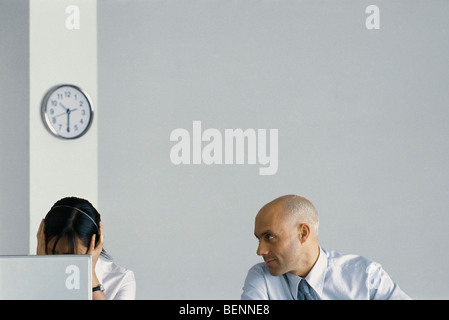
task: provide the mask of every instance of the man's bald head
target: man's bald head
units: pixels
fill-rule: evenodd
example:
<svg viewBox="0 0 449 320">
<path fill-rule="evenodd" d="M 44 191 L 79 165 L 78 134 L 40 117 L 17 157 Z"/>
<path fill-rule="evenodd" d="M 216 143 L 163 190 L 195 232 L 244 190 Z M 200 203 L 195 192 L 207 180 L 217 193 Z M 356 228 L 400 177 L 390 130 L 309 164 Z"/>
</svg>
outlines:
<svg viewBox="0 0 449 320">
<path fill-rule="evenodd" d="M 292 219 L 292 222 L 299 224 L 304 223 L 308 224 L 316 238 L 318 235 L 319 219 L 317 210 L 311 202 L 305 198 L 297 195 L 285 195 L 280 197 L 273 200 L 265 205 L 258 213 L 267 212 L 272 212 L 282 210 L 282 214 L 284 218 L 288 219 Z"/>
</svg>

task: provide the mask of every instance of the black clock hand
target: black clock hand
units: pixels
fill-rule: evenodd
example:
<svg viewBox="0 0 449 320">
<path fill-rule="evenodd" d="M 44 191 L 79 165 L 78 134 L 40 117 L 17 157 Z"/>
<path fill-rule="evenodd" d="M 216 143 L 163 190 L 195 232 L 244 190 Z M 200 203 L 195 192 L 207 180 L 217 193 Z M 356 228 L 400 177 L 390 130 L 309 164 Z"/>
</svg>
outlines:
<svg viewBox="0 0 449 320">
<path fill-rule="evenodd" d="M 69 134 L 70 130 L 70 111 L 69 109 L 65 109 L 67 110 L 67 131 Z"/>
<path fill-rule="evenodd" d="M 60 114 L 54 116 L 54 118 L 58 117 L 62 115 L 66 115 L 67 113 L 68 112 L 64 112 Z"/>
<path fill-rule="evenodd" d="M 68 108 L 67 108 L 61 103 L 58 104 L 66 110 L 68 110 Z"/>
</svg>

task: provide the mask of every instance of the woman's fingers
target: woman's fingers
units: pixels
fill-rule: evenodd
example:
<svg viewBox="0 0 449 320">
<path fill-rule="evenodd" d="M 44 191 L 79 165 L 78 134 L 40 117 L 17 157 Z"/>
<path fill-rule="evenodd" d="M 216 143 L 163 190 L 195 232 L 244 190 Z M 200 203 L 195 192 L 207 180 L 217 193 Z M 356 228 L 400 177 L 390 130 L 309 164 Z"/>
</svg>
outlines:
<svg viewBox="0 0 449 320">
<path fill-rule="evenodd" d="M 93 234 L 91 240 L 88 251 L 87 253 L 93 255 L 93 256 L 97 256 L 101 253 L 104 242 L 104 232 L 103 225 L 100 221 L 99 228 L 99 236 L 98 241 L 96 244 L 96 234 Z"/>
<path fill-rule="evenodd" d="M 89 246 L 88 253 L 92 255 L 95 250 L 95 244 L 96 236 L 94 233 L 91 238 L 91 240 Z"/>
<path fill-rule="evenodd" d="M 43 234 L 44 228 L 44 219 L 42 219 L 40 225 L 38 229 L 37 236 L 37 237 L 39 240 L 42 234 Z"/>
<path fill-rule="evenodd" d="M 98 246 L 101 250 L 104 243 L 104 230 L 102 222 L 100 220 L 99 227 L 100 225 L 99 230 L 99 240 L 97 244 L 97 248 Z"/>
<path fill-rule="evenodd" d="M 42 219 L 37 234 L 37 245 L 36 254 L 41 255 L 47 254 L 46 253 L 46 245 L 44 229 L 45 223 L 44 224 L 44 219 Z"/>
</svg>

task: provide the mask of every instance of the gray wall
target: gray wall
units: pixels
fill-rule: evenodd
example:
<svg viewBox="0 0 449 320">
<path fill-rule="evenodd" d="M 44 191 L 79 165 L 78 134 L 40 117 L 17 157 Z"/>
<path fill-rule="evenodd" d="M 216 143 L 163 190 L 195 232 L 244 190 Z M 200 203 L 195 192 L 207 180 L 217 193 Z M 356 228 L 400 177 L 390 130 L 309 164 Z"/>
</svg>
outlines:
<svg viewBox="0 0 449 320">
<path fill-rule="evenodd" d="M 29 119 L 29 64 L 28 29 L 29 25 L 28 16 L 28 1 L 0 0 L 0 7 L 0 139 L 0 254 L 28 254 L 29 250 L 28 232 L 29 218 L 29 131 L 28 125 Z"/>
<path fill-rule="evenodd" d="M 412 298 L 448 298 L 448 245 L 446 230 L 448 225 L 449 155 L 448 147 L 449 93 L 448 27 L 449 3 L 440 1 L 375 1 L 380 9 L 380 30 L 368 30 L 365 25 L 367 1 L 98 1 L 99 100 L 102 110 L 99 126 L 99 204 L 104 215 L 108 249 L 118 262 L 134 270 L 138 281 L 138 298 L 179 299 L 239 298 L 248 267 L 262 260 L 255 254 L 257 242 L 253 235 L 254 216 L 263 204 L 280 195 L 294 193 L 308 197 L 317 207 L 321 217 L 320 239 L 322 247 L 367 256 L 379 262 Z M 276 175 L 260 176 L 255 165 L 173 165 L 170 160 L 170 133 L 177 128 L 185 128 L 191 132 L 193 120 L 201 120 L 203 129 L 250 128 L 279 129 L 279 169 Z"/>
<path fill-rule="evenodd" d="M 367 30 L 365 26 L 367 0 L 315 1 L 140 1 L 98 0 L 98 103 L 101 111 L 98 115 L 98 207 L 102 214 L 106 234 L 105 247 L 117 263 L 135 271 L 138 299 L 238 299 L 247 270 L 262 259 L 256 255 L 257 242 L 253 234 L 254 216 L 263 204 L 282 194 L 297 193 L 309 198 L 317 207 L 321 217 L 320 242 L 324 248 L 363 255 L 380 262 L 391 276 L 413 298 L 448 298 L 449 243 L 447 239 L 449 174 L 448 110 L 449 50 L 449 3 L 442 1 L 375 1 L 380 9 L 380 30 Z M 0 0 L 0 111 L 0 254 L 27 253 L 29 240 L 21 241 L 20 233 L 29 234 L 29 139 L 26 125 L 29 116 L 28 77 L 28 1 Z M 175 165 L 170 162 L 171 132 L 179 127 L 191 130 L 194 120 L 201 120 L 203 129 L 279 129 L 279 169 L 275 175 L 261 176 L 258 165 Z M 26 124 L 17 131 L 18 122 Z"/>
</svg>

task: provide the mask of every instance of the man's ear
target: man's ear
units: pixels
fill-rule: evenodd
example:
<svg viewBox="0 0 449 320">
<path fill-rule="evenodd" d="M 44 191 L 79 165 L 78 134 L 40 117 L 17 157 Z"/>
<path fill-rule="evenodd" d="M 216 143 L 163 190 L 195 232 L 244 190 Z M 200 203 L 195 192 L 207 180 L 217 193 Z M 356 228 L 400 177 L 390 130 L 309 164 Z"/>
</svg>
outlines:
<svg viewBox="0 0 449 320">
<path fill-rule="evenodd" d="M 298 227 L 298 238 L 302 245 L 309 237 L 311 232 L 309 225 L 305 223 L 301 223 Z"/>
</svg>

